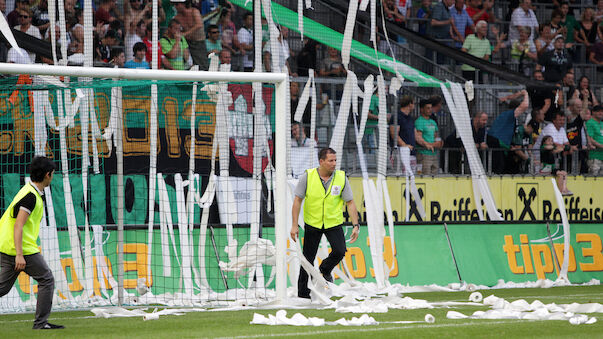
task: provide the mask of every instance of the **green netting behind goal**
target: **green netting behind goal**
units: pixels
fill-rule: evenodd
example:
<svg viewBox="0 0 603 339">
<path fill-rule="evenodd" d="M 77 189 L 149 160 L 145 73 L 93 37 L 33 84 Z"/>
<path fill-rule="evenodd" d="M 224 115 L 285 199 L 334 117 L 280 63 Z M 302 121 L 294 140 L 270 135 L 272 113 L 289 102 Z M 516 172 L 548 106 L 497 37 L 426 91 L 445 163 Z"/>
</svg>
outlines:
<svg viewBox="0 0 603 339">
<path fill-rule="evenodd" d="M 124 304 L 158 304 L 188 306 L 222 303 L 233 300 L 267 298 L 273 295 L 274 281 L 273 266 L 259 258 L 246 257 L 252 264 L 235 265 L 237 259 L 255 246 L 273 251 L 274 233 L 273 199 L 268 189 L 272 184 L 262 176 L 263 171 L 273 172 L 274 85 L 261 85 L 264 110 L 258 118 L 253 115 L 253 92 L 251 83 L 232 83 L 224 84 L 165 81 L 59 78 L 22 75 L 0 79 L 0 210 L 4 211 L 20 187 L 26 183 L 29 163 L 34 155 L 45 155 L 55 162 L 57 171 L 46 197 L 46 212 L 41 228 L 41 250 L 55 276 L 56 288 L 55 308 L 72 308 L 117 304 L 117 170 L 116 143 L 121 141 L 123 152 L 125 205 L 124 210 Z M 31 311 L 35 309 L 36 282 L 22 274 L 9 295 L 0 299 L 0 312 Z M 254 143 L 259 134 L 265 142 L 259 148 L 261 160 L 260 172 L 254 174 Z M 249 244 L 254 223 L 259 225 L 259 237 L 269 241 Z M 201 199 L 208 186 L 215 186 L 214 200 Z M 156 135 L 152 130 L 152 114 L 156 111 L 157 122 Z M 123 127 L 122 138 L 117 138 L 120 122 Z M 223 114 L 221 123 L 218 102 L 222 102 Z M 212 168 L 212 149 L 217 160 Z M 225 141 L 221 146 L 214 146 L 218 139 Z M 156 86 L 156 98 L 151 94 Z M 151 108 L 156 99 L 156 110 Z"/>
</svg>

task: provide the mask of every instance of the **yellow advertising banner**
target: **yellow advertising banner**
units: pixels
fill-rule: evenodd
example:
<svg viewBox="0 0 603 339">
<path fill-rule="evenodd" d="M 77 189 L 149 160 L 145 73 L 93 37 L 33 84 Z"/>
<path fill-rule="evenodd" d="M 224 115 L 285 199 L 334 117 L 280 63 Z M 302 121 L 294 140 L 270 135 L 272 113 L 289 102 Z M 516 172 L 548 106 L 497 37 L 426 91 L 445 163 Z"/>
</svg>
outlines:
<svg viewBox="0 0 603 339">
<path fill-rule="evenodd" d="M 560 220 L 560 215 L 553 191 L 551 177 L 493 177 L 488 179 L 489 185 L 498 210 L 506 221 L 556 220 Z M 474 197 L 471 178 L 457 177 L 446 177 L 442 178 L 416 178 L 415 182 L 426 213 L 426 220 L 422 220 L 418 211 L 414 200 L 411 195 L 409 214 L 409 221 L 462 221 L 479 220 Z M 603 180 L 599 178 L 578 176 L 568 177 L 567 182 L 568 188 L 575 194 L 564 197 L 566 211 L 570 220 L 575 221 L 584 221 L 603 220 Z M 406 201 L 405 197 L 406 181 L 404 177 L 389 177 L 387 183 L 395 221 L 406 221 Z M 350 177 L 350 183 L 353 189 L 355 201 L 361 215 L 361 219 L 365 221 L 364 200 L 361 177 Z M 485 207 L 481 206 L 484 213 L 486 215 Z"/>
</svg>

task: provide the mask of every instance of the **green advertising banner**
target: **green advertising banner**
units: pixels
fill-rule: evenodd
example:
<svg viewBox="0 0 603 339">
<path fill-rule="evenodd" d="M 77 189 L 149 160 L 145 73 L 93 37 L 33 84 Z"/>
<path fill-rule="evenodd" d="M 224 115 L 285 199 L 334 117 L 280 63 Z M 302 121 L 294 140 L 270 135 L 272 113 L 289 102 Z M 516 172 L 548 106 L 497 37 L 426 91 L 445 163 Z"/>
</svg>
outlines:
<svg viewBox="0 0 603 339">
<path fill-rule="evenodd" d="M 523 282 L 544 279 L 555 280 L 562 262 L 564 233 L 561 225 L 550 224 L 550 238 L 546 224 L 479 224 L 447 224 L 450 246 L 444 225 L 396 225 L 393 254 L 390 245 L 390 236 L 386 235 L 383 256 L 387 265 L 392 267 L 389 282 L 393 284 L 424 285 L 432 284 L 443 285 L 459 281 L 459 277 L 469 283 L 492 286 L 503 280 L 507 282 Z M 157 227 L 153 232 L 153 245 L 148 247 L 148 231 L 144 228 L 129 226 L 124 233 L 124 255 L 125 287 L 129 292 L 136 293 L 137 280 L 144 277 L 154 295 L 183 291 L 181 268 L 182 257 L 178 227 L 174 224 L 173 236 L 168 231 L 164 235 Z M 603 280 L 602 224 L 576 224 L 571 225 L 571 243 L 569 259 L 569 278 L 572 283 L 583 283 L 594 279 Z M 228 244 L 226 229 L 222 227 L 208 228 L 202 257 L 207 282 L 213 291 L 219 293 L 230 289 L 247 287 L 249 279 L 246 273 L 236 278 L 233 272 L 221 271 L 219 262 L 227 263 L 232 260 L 225 251 Z M 366 227 L 361 227 L 360 237 L 354 244 L 347 243 L 347 252 L 344 259 L 354 278 L 362 282 L 375 282 L 375 276 Z M 69 289 L 74 296 L 82 293 L 85 279 L 78 276 L 74 269 L 68 231 L 63 229 L 58 232 L 58 237 L 61 264 L 64 274 L 55 278 L 62 279 L 66 276 Z M 117 272 L 117 231 L 104 229 L 102 247 L 110 272 Z M 191 242 L 189 250 L 192 254 L 193 279 L 196 279 L 199 269 L 199 229 L 194 229 L 190 237 Z M 17 286 L 23 300 L 29 299 L 29 294 L 36 291 L 36 286 L 30 286 L 30 280 L 24 273 L 18 279 Z M 235 227 L 233 233 L 237 246 L 237 255 L 249 239 L 249 227 Z M 98 278 L 98 271 L 93 269 L 93 295 L 101 296 L 101 278 L 108 286 L 107 277 Z M 263 265 L 264 286 L 274 288 L 271 266 Z M 262 237 L 274 242 L 274 228 L 264 226 Z M 93 243 L 92 250 L 94 265 L 98 265 Z M 351 227 L 344 227 L 347 240 L 351 233 Z M 147 261 L 150 249 L 151 253 L 150 272 Z M 341 283 L 341 279 L 335 275 L 335 283 Z M 84 232 L 80 230 L 80 239 L 85 239 Z M 169 265 L 165 265 L 164 258 L 168 258 Z M 108 290 L 110 296 L 114 291 Z"/>
<path fill-rule="evenodd" d="M 562 225 L 550 224 L 551 237 L 549 238 L 546 224 L 489 224 L 449 225 L 448 230 L 461 277 L 467 282 L 492 286 L 500 280 L 518 282 L 535 281 L 539 279 L 557 280 L 559 268 L 563 261 L 564 235 Z M 603 234 L 602 224 L 580 224 L 576 223 L 571 225 L 568 277 L 572 283 L 583 283 L 593 279 L 603 280 L 603 259 L 601 238 Z"/>
</svg>

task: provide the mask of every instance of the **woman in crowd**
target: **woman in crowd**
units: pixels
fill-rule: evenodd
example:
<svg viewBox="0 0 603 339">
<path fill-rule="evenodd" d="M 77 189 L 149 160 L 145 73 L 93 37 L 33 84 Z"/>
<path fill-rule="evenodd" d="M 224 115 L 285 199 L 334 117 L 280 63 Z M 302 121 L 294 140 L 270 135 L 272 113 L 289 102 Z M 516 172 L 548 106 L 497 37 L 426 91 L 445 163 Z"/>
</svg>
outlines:
<svg viewBox="0 0 603 339">
<path fill-rule="evenodd" d="M 579 98 L 583 102 L 589 101 L 588 102 L 589 109 L 600 104 L 595 94 L 590 87 L 590 80 L 587 76 L 583 76 L 579 79 L 577 88 L 570 94 L 572 98 Z"/>
<path fill-rule="evenodd" d="M 534 40 L 534 45 L 535 44 L 538 56 L 549 50 L 553 49 L 552 40 L 553 37 L 551 33 L 551 26 L 548 24 L 543 24 L 539 26 L 539 37 Z"/>
<path fill-rule="evenodd" d="M 217 24 L 220 31 L 220 39 L 222 43 L 222 48 L 230 51 L 233 55 L 238 53 L 239 47 L 239 43 L 236 34 L 236 29 L 235 25 L 232 21 L 231 17 L 232 13 L 228 8 L 223 8 L 221 13 Z"/>
<path fill-rule="evenodd" d="M 589 55 L 590 47 L 596 42 L 598 29 L 597 24 L 594 19 L 595 19 L 595 14 L 592 8 L 587 8 L 583 11 L 579 25 L 580 29 L 575 31 L 575 41 L 582 44 L 586 45 L 586 55 Z"/>
</svg>

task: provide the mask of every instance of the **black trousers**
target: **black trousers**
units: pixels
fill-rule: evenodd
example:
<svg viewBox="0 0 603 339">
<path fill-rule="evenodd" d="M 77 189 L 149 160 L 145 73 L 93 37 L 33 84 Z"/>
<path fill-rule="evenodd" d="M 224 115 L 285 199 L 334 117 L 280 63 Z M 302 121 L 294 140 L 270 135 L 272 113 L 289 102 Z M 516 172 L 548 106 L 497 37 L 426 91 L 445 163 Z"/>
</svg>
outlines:
<svg viewBox="0 0 603 339">
<path fill-rule="evenodd" d="M 346 246 L 344 233 L 341 225 L 332 228 L 324 229 L 320 229 L 307 225 L 305 226 L 303 252 L 305 258 L 313 265 L 323 233 L 329 242 L 332 250 L 328 257 L 323 260 L 319 268 L 320 272 L 325 275 L 330 275 L 334 267 L 338 265 L 340 261 L 344 258 L 346 251 Z M 310 290 L 308 287 L 308 274 L 301 266 L 298 282 L 298 296 L 309 296 Z"/>
</svg>

